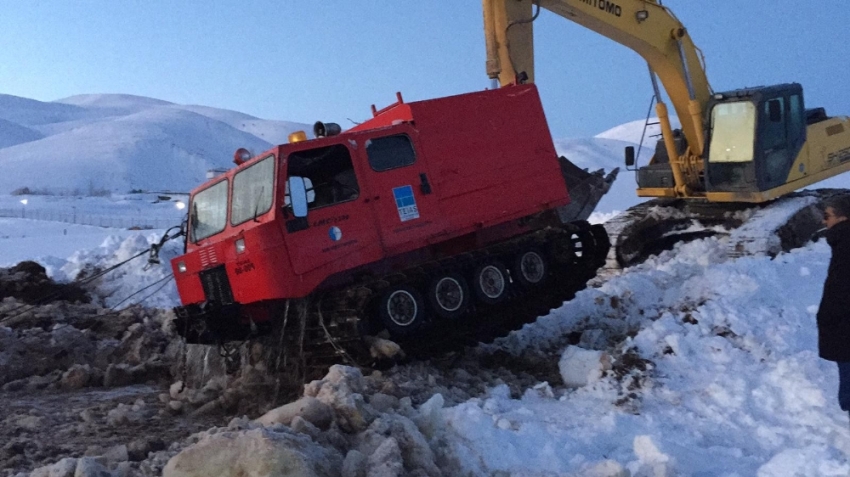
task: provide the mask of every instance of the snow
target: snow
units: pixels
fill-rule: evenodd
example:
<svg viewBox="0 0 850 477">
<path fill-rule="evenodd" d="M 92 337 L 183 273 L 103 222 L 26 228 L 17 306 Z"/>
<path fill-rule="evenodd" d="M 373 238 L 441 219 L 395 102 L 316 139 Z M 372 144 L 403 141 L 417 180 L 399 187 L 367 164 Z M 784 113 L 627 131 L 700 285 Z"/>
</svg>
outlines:
<svg viewBox="0 0 850 477">
<path fill-rule="evenodd" d="M 187 191 L 205 180 L 208 170 L 232 167 L 232 153 L 241 146 L 258 154 L 284 141 L 288 134 L 298 129 L 309 129 L 308 125 L 282 121 L 267 121 L 237 112 L 197 106 L 182 106 L 154 99 L 128 95 L 81 95 L 50 103 L 0 94 L 0 154 L 5 173 L 0 177 L 0 195 L 24 187 L 64 194 L 93 189 L 125 194 L 133 189 Z"/>
<path fill-rule="evenodd" d="M 823 241 L 771 258 L 761 255 L 733 258 L 728 255 L 730 236 L 692 241 L 606 279 L 600 279 L 569 302 L 511 335 L 484 347 L 514 354 L 548 356 L 568 374 L 576 359 L 590 365 L 602 361 L 600 351 L 610 351 L 611 366 L 588 366 L 586 383 L 572 389 L 560 383 L 540 383 L 514 397 L 506 385 L 494 386 L 486 394 L 449 407 L 438 394 L 419 408 L 431 428 L 430 445 L 452 452 L 465 475 L 714 476 L 829 476 L 850 474 L 850 424 L 836 403 L 837 371 L 834 364 L 818 359 L 815 315 L 831 251 Z M 163 216 L 177 224 L 182 217 L 173 200 L 125 193 L 134 187 L 185 190 L 201 181 L 207 167 L 226 166 L 237 143 L 262 149 L 285 133 L 292 123 L 269 121 L 198 106 L 183 107 L 136 96 L 94 95 L 47 103 L 0 95 L 0 147 L 0 160 L 6 172 L 0 179 L 0 193 L 22 186 L 48 187 L 66 194 L 40 196 L 0 196 L 0 208 L 25 213 L 40 210 L 74 214 L 74 222 L 91 215 L 147 219 Z M 27 258 L 41 262 L 55 279 L 72 280 L 81 270 L 102 269 L 127 260 L 159 240 L 165 228 L 136 231 L 25 218 L 0 217 L 0 266 L 9 266 Z M 168 260 L 182 251 L 180 241 L 172 241 L 161 251 L 161 263 L 148 266 L 145 254 L 104 278 L 97 290 L 106 306 L 125 306 L 144 298 L 146 305 L 166 308 L 177 303 Z M 643 120 L 616 128 L 590 139 L 558 141 L 559 150 L 585 168 L 620 166 L 622 145 L 639 141 Z M 631 173 L 623 173 L 593 218 L 602 222 L 637 202 Z M 70 191 L 87 190 L 93 180 L 114 192 L 104 197 L 83 197 Z M 583 353 L 570 352 L 565 335 L 581 331 Z M 781 220 L 789 211 L 781 207 L 763 220 Z M 627 356 L 646 366 L 632 366 L 618 376 Z M 848 187 L 848 178 L 836 178 L 832 186 Z"/>
<path fill-rule="evenodd" d="M 631 269 L 596 288 L 582 291 L 575 299 L 495 345 L 518 355 L 539 352 L 571 330 L 597 326 L 614 335 L 622 324 L 637 333 L 626 343 L 655 366 L 630 406 L 617 405 L 619 394 L 616 379 L 610 375 L 576 390 L 557 389 L 553 400 L 528 395 L 512 400 L 505 389 L 494 389 L 489 396 L 444 410 L 447 435 L 474 475 L 486 475 L 487 471 L 555 473 L 612 460 L 637 475 L 847 475 L 849 471 L 850 429 L 847 416 L 836 405 L 837 373 L 834 365 L 817 358 L 813 308 L 819 300 L 829 256 L 827 244 L 818 243 L 771 260 L 757 257 L 723 260 L 723 241 L 708 239 L 682 245 L 675 251 Z M 611 296 L 619 298 L 616 309 L 609 305 Z"/>
<path fill-rule="evenodd" d="M 42 138 L 44 136 L 35 130 L 17 124 L 12 122 L 0 119 L 0 148 L 4 148 L 18 144 L 37 140 Z"/>
<path fill-rule="evenodd" d="M 658 117 L 649 117 L 648 121 L 640 120 L 632 121 L 612 128 L 596 135 L 595 138 L 604 139 L 612 139 L 629 142 L 636 145 L 640 144 L 642 136 L 644 147 L 654 148 L 655 141 L 660 137 L 661 132 Z M 672 128 L 676 129 L 681 127 L 681 123 L 676 116 L 670 118 Z"/>
<path fill-rule="evenodd" d="M 610 366 L 607 355 L 603 352 L 570 345 L 564 350 L 558 363 L 559 370 L 564 383 L 568 387 L 574 388 L 581 387 L 597 382 L 602 376 L 605 370 L 607 363 Z"/>
<path fill-rule="evenodd" d="M 60 257 L 67 257 L 79 250 L 88 250 L 98 247 L 104 240 L 107 232 L 104 228 L 91 226 L 67 224 L 56 222 L 34 220 L 1 218 L 0 223 L 0 246 L 3 252 L 0 256 L 0 267 L 9 267 L 23 260 L 35 260 L 52 270 L 55 263 L 65 263 Z M 112 232 L 118 236 L 126 236 L 130 233 L 125 230 L 113 229 Z"/>
</svg>

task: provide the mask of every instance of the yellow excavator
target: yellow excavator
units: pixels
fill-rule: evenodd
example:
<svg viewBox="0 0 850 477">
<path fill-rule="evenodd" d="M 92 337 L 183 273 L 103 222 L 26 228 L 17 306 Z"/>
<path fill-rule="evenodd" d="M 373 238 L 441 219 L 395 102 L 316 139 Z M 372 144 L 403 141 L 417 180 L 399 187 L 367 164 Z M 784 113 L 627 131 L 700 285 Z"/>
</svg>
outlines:
<svg viewBox="0 0 850 477">
<path fill-rule="evenodd" d="M 656 101 L 656 109 L 662 137 L 649 164 L 637 168 L 637 196 L 667 199 L 666 205 L 677 201 L 679 209 L 699 204 L 715 205 L 701 210 L 721 211 L 739 209 L 742 203 L 765 204 L 850 169 L 850 120 L 846 117 L 828 117 L 823 108 L 806 109 L 802 86 L 795 83 L 749 88 L 719 93 L 712 90 L 706 76 L 702 53 L 695 45 L 687 30 L 670 9 L 657 0 L 483 0 L 483 7 L 487 54 L 487 75 L 503 85 L 534 80 L 533 25 L 542 8 L 603 35 L 635 51 L 647 61 Z M 667 106 L 662 98 L 659 83 L 664 87 L 682 128 L 673 130 Z M 626 166 L 635 167 L 634 148 L 626 148 Z M 655 223 L 656 235 L 663 236 L 671 232 Z M 645 234 L 639 241 L 648 241 L 653 238 Z"/>
</svg>

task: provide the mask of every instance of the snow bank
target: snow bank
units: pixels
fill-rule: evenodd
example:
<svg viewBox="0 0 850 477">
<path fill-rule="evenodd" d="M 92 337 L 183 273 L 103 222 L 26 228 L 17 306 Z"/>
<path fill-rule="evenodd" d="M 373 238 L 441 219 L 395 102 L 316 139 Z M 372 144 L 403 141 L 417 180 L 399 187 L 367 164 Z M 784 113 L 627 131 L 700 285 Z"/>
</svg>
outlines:
<svg viewBox="0 0 850 477">
<path fill-rule="evenodd" d="M 585 290 L 565 306 L 497 343 L 496 347 L 518 355 L 554 353 L 570 333 L 595 328 L 651 363 L 641 379 L 631 381 L 624 390 L 617 374 L 617 356 L 611 373 L 574 391 L 555 387 L 553 400 L 529 392 L 517 400 L 500 391 L 444 410 L 446 440 L 473 476 L 493 472 L 564 472 L 612 460 L 636 475 L 786 475 L 793 468 L 801 475 L 845 475 L 849 470 L 850 436 L 846 413 L 840 412 L 834 398 L 837 386 L 834 365 L 817 359 L 814 311 L 819 300 L 829 256 L 828 246 L 820 242 L 771 260 L 762 257 L 725 261 L 723 241 L 711 239 L 678 246 L 675 250 L 625 272 L 595 289 Z M 583 374 L 581 359 L 567 359 L 575 374 Z"/>
</svg>

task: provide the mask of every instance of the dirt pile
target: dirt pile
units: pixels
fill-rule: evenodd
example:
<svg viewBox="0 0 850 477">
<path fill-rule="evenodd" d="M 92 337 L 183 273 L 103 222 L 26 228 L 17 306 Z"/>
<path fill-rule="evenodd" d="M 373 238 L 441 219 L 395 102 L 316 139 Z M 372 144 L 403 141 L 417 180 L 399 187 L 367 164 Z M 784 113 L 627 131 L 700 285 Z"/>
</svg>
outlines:
<svg viewBox="0 0 850 477">
<path fill-rule="evenodd" d="M 73 284 L 62 284 L 56 283 L 49 278 L 44 267 L 34 261 L 25 261 L 7 269 L 0 269 L 0 300 L 10 296 L 28 304 L 34 304 L 40 301 L 55 300 L 63 300 L 86 303 L 90 302 L 90 298 L 83 288 Z"/>
<path fill-rule="evenodd" d="M 115 471 L 123 461 L 125 467 L 141 469 L 141 462 L 151 452 L 163 451 L 171 443 L 211 424 L 212 419 L 186 417 L 168 410 L 160 396 L 167 389 L 180 362 L 182 343 L 170 329 L 171 312 L 133 307 L 117 312 L 94 305 L 80 287 L 55 283 L 44 274 L 44 268 L 33 262 L 24 262 L 9 269 L 0 269 L 0 406 L 4 411 L 0 424 L 0 475 L 13 475 L 59 461 L 73 473 L 78 469 L 84 475 L 97 472 L 98 466 Z"/>
</svg>

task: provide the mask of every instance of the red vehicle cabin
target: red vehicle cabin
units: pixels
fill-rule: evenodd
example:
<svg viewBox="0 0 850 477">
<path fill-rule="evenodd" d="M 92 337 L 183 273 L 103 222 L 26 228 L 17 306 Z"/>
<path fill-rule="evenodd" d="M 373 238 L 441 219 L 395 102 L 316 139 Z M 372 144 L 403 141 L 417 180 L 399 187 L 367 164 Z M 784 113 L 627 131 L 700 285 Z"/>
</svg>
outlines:
<svg viewBox="0 0 850 477">
<path fill-rule="evenodd" d="M 269 325 L 269 305 L 286 299 L 306 297 L 324 289 L 343 286 L 366 274 L 376 276 L 402 270 L 420 262 L 478 249 L 531 230 L 522 220 L 570 203 L 568 193 L 535 85 L 519 85 L 443 98 L 406 103 L 401 100 L 380 111 L 373 110 L 373 118 L 337 135 L 283 144 L 252 158 L 192 191 L 185 254 L 171 260 L 184 314 L 207 320 L 218 340 L 244 337 L 250 329 Z M 207 335 L 197 335 L 191 341 L 214 341 Z"/>
</svg>

